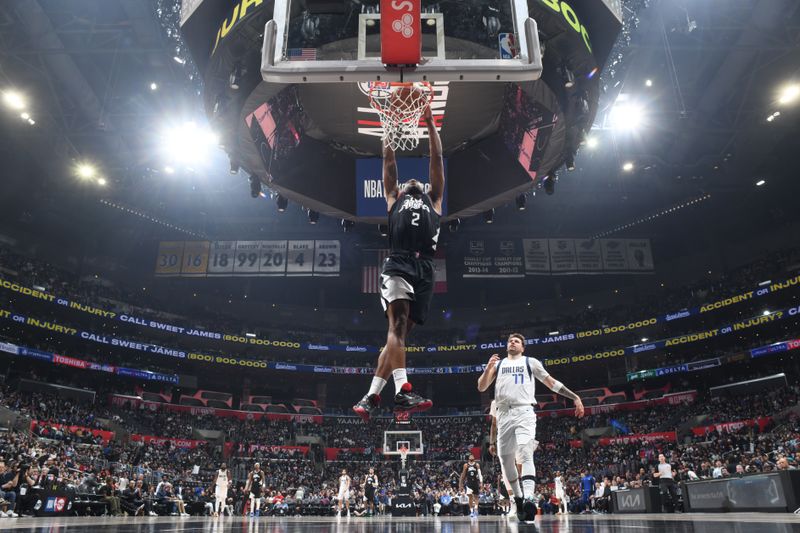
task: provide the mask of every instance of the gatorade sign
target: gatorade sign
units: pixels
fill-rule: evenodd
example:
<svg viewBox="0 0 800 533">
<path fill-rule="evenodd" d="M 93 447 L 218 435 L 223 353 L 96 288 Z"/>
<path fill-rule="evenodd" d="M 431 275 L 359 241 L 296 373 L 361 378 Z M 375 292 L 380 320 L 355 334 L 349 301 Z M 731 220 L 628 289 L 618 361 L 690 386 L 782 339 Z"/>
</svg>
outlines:
<svg viewBox="0 0 800 533">
<path fill-rule="evenodd" d="M 381 0 L 381 53 L 382 63 L 388 65 L 415 65 L 419 63 L 421 58 L 421 0 Z"/>
</svg>

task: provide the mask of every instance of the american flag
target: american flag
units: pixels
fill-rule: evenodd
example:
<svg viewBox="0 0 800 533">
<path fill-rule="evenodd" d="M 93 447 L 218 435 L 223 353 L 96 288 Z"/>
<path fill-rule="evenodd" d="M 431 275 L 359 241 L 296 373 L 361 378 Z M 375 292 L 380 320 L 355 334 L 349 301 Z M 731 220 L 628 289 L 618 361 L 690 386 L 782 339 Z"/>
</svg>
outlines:
<svg viewBox="0 0 800 533">
<path fill-rule="evenodd" d="M 389 249 L 381 249 L 377 250 L 364 250 L 362 266 L 362 280 L 361 289 L 363 294 L 376 294 L 380 292 L 380 274 L 383 262 L 389 254 Z"/>
<path fill-rule="evenodd" d="M 385 249 L 378 250 L 365 250 L 363 255 L 362 270 L 362 278 L 361 289 L 363 294 L 376 294 L 380 292 L 380 274 L 384 260 L 389 254 L 389 250 Z M 447 293 L 446 260 L 444 250 L 438 250 L 434 257 L 434 264 L 435 268 L 434 279 L 434 294 Z"/>
<path fill-rule="evenodd" d="M 288 61 L 313 61 L 317 59 L 317 50 L 314 48 L 292 48 L 288 50 Z"/>
</svg>

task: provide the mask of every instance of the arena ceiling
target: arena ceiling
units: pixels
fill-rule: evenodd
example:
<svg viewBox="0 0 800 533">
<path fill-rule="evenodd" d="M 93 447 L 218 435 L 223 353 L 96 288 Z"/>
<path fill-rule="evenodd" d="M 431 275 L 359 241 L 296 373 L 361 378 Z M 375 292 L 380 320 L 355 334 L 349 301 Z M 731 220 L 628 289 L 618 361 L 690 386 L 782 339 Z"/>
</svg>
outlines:
<svg viewBox="0 0 800 533">
<path fill-rule="evenodd" d="M 791 220 L 798 187 L 792 162 L 798 149 L 798 106 L 778 104 L 780 91 L 787 83 L 800 81 L 800 6 L 793 0 L 660 0 L 639 1 L 624 2 L 638 24 L 625 28 L 630 41 L 619 43 L 603 75 L 604 92 L 592 136 L 598 146 L 581 148 L 574 172 L 560 171 L 555 195 L 536 194 L 522 214 L 512 206 L 498 211 L 491 230 L 479 220 L 465 221 L 461 228 L 504 233 L 536 232 L 546 236 L 588 236 L 604 234 L 647 236 L 676 247 L 702 227 L 705 240 L 769 230 L 770 225 Z M 176 0 L 6 0 L 0 3 L 0 87 L 24 93 L 34 125 L 20 119 L 18 110 L 3 109 L 0 113 L 1 154 L 6 173 L 0 203 L 4 224 L 25 224 L 25 229 L 98 241 L 122 234 L 154 239 L 258 237 L 276 227 L 288 233 L 308 230 L 306 215 L 295 207 L 279 217 L 270 201 L 251 199 L 245 174 L 230 175 L 223 153 L 212 154 L 208 166 L 166 173 L 158 132 L 171 122 L 204 121 L 198 77 L 177 36 Z M 609 114 L 622 96 L 642 107 L 644 123 L 632 133 L 612 128 Z M 83 160 L 93 161 L 108 183 L 104 187 L 78 180 L 74 174 L 74 165 Z M 315 231 L 338 232 L 338 220 L 322 220 Z M 374 226 L 359 230 L 376 238 Z M 778 110 L 782 114 L 768 123 L 766 118 Z M 622 170 L 626 161 L 634 164 L 631 171 Z"/>
</svg>

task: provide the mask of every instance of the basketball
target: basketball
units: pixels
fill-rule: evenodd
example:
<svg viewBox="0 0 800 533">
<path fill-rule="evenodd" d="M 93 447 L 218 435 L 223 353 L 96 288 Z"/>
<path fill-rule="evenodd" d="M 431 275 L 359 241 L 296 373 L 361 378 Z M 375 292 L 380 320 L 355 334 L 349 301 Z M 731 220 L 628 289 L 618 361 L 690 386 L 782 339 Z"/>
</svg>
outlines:
<svg viewBox="0 0 800 533">
<path fill-rule="evenodd" d="M 422 89 L 411 84 L 404 85 L 393 87 L 389 100 L 390 108 L 397 111 L 402 115 L 413 113 L 421 109 L 424 111 L 428 104 L 428 96 Z"/>
</svg>

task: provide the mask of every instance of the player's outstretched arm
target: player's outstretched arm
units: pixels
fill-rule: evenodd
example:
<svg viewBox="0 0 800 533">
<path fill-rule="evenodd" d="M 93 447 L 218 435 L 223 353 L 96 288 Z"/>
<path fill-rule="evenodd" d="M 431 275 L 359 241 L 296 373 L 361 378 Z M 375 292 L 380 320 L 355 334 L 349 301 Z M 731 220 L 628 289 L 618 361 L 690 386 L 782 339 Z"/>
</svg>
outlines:
<svg viewBox="0 0 800 533">
<path fill-rule="evenodd" d="M 477 387 L 480 392 L 486 391 L 495 379 L 497 371 L 497 362 L 501 359 L 497 354 L 493 354 L 489 360 L 482 374 L 478 379 Z"/>
<path fill-rule="evenodd" d="M 544 384 L 554 392 L 573 401 L 575 405 L 575 413 L 576 417 L 581 418 L 584 416 L 584 407 L 581 398 L 575 393 L 562 384 L 561 382 L 548 375 L 543 381 Z"/>
<path fill-rule="evenodd" d="M 387 211 L 391 210 L 398 196 L 398 171 L 396 161 L 395 152 L 389 145 L 384 145 L 383 152 L 383 182 L 384 194 L 387 204 Z"/>
<path fill-rule="evenodd" d="M 434 208 L 440 215 L 442 211 L 442 203 L 444 195 L 445 180 L 441 138 L 433 120 L 431 108 L 427 107 L 424 115 L 429 135 L 430 149 L 430 167 L 429 171 L 430 179 L 430 198 Z"/>
</svg>

